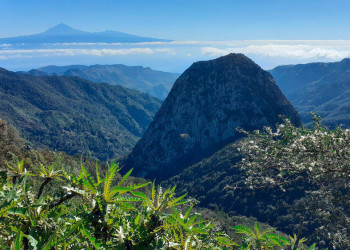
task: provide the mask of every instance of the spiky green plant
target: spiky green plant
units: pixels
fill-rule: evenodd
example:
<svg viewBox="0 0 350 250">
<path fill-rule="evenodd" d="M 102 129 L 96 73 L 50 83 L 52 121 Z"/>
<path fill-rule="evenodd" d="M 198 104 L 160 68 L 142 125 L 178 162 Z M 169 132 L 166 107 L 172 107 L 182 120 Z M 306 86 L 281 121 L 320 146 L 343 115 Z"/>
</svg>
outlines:
<svg viewBox="0 0 350 250">
<path fill-rule="evenodd" d="M 0 177 L 0 249 L 7 249 L 153 249 L 234 249 L 239 246 L 225 233 L 216 228 L 212 222 L 203 220 L 200 214 L 192 212 L 193 200 L 186 199 L 186 195 L 176 196 L 174 187 L 164 189 L 153 182 L 149 195 L 139 190 L 151 183 L 148 182 L 135 185 L 124 185 L 132 172 L 131 170 L 117 180 L 115 178 L 120 170 L 119 165 L 113 161 L 103 176 L 97 165 L 94 178 L 81 163 L 81 172 L 76 176 L 65 171 L 56 169 L 54 164 L 47 167 L 42 166 L 38 169 L 30 172 L 25 169 L 22 161 L 14 167 L 10 167 L 7 172 L 1 172 Z M 253 230 L 244 225 L 233 228 L 239 233 L 243 235 L 243 247 L 250 249 L 264 249 L 275 246 L 284 246 L 289 240 L 273 233 L 273 229 L 261 233 L 258 223 Z"/>
<path fill-rule="evenodd" d="M 276 246 L 281 247 L 284 245 L 290 245 L 290 241 L 286 238 L 277 234 L 273 233 L 277 229 L 268 229 L 264 231 L 261 231 L 259 224 L 258 225 L 257 221 L 253 229 L 245 225 L 241 225 L 233 227 L 232 228 L 237 232 L 235 233 L 241 234 L 243 235 L 242 240 L 243 238 L 242 245 L 242 249 L 260 249 L 258 250 L 270 249 Z"/>
</svg>

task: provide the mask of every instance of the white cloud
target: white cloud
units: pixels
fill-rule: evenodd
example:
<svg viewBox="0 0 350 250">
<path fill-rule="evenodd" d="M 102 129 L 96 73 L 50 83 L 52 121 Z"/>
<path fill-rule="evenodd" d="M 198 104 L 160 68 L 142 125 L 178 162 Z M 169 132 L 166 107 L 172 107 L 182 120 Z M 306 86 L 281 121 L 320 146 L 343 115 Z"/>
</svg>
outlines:
<svg viewBox="0 0 350 250">
<path fill-rule="evenodd" d="M 164 53 L 174 55 L 175 53 L 173 49 L 169 48 L 129 48 L 127 49 L 31 49 L 9 50 L 0 50 L 0 59 L 19 58 L 23 57 L 58 56 L 77 56 L 81 55 L 92 56 L 119 56 L 135 54 L 147 54 Z"/>
<path fill-rule="evenodd" d="M 221 49 L 213 47 L 205 47 L 201 48 L 201 51 L 203 55 L 207 55 L 213 57 L 221 56 L 234 52 L 232 51 L 230 52 L 229 50 L 225 49 Z"/>
<path fill-rule="evenodd" d="M 348 56 L 350 52 L 350 40 L 345 43 L 336 43 L 330 44 L 329 41 L 322 42 L 312 44 L 311 42 L 305 42 L 305 44 L 255 44 L 243 46 L 229 47 L 223 48 L 219 47 L 202 47 L 201 52 L 203 55 L 212 56 L 212 57 L 225 55 L 231 53 L 241 53 L 251 55 L 256 55 L 264 57 L 275 57 L 307 59 L 318 58 L 322 58 L 332 60 L 338 60 L 344 58 Z M 296 43 L 293 41 L 289 43 Z"/>
<path fill-rule="evenodd" d="M 183 60 L 183 58 L 188 58 L 185 60 L 202 60 L 203 56 L 216 57 L 232 53 L 242 53 L 255 58 L 265 58 L 278 64 L 281 62 L 297 61 L 334 60 L 339 60 L 348 56 L 350 52 L 350 40 L 238 40 L 234 41 L 181 41 L 159 42 L 129 43 L 114 43 L 110 44 L 104 43 L 72 43 L 44 44 L 42 49 L 25 49 L 24 45 L 13 45 L 4 44 L 0 45 L 0 60 L 12 58 L 63 56 L 94 56 L 98 57 L 113 56 L 140 55 L 149 55 L 162 54 L 166 56 L 178 55 L 173 59 Z"/>
</svg>

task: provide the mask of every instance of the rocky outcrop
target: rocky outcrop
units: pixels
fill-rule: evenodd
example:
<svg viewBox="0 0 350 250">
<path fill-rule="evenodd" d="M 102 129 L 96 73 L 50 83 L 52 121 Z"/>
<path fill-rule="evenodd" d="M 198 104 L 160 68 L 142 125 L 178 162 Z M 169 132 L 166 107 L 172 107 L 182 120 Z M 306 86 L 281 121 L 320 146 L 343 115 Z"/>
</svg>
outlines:
<svg viewBox="0 0 350 250">
<path fill-rule="evenodd" d="M 250 130 L 259 129 L 266 125 L 273 125 L 277 123 L 281 114 L 289 118 L 297 125 L 301 124 L 298 114 L 280 90 L 270 74 L 262 69 L 250 59 L 241 54 L 231 54 L 214 60 L 197 62 L 185 71 L 176 81 L 170 93 L 161 107 L 142 139 L 138 142 L 125 162 L 128 168 L 133 166 L 135 175 L 161 180 L 178 173 L 186 167 L 211 154 L 241 136 L 235 128 L 240 127 Z"/>
</svg>

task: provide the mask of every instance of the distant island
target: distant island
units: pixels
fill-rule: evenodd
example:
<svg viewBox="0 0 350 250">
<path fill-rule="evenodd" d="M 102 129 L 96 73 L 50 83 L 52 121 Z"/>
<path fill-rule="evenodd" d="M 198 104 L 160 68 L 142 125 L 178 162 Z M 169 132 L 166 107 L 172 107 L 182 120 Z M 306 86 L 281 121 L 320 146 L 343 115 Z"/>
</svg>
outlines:
<svg viewBox="0 0 350 250">
<path fill-rule="evenodd" d="M 31 35 L 11 37 L 5 38 L 0 38 L 0 44 L 32 44 L 55 43 L 131 43 L 148 42 L 167 41 L 171 41 L 169 40 L 159 39 L 155 38 L 145 37 L 129 34 L 116 31 L 107 30 L 102 32 L 90 32 L 78 30 L 71 27 L 65 24 L 61 23 L 41 33 Z"/>
</svg>

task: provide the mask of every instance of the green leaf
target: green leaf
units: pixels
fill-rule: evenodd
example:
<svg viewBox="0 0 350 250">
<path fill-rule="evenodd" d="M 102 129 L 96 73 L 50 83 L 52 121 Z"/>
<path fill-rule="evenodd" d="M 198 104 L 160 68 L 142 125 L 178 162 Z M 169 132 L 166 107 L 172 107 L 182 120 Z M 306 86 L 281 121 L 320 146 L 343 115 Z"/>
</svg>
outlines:
<svg viewBox="0 0 350 250">
<path fill-rule="evenodd" d="M 135 219 L 135 225 L 138 225 L 140 221 L 141 217 L 141 214 L 138 213 Z"/>
<path fill-rule="evenodd" d="M 127 179 L 130 175 L 132 173 L 133 169 L 132 169 L 126 173 L 123 177 L 122 179 L 118 184 L 118 186 L 121 186 Z"/>
<path fill-rule="evenodd" d="M 309 249 L 310 250 L 312 250 L 316 249 L 316 243 L 315 243 L 311 245 Z"/>
<path fill-rule="evenodd" d="M 86 237 L 89 241 L 97 250 L 102 249 L 106 249 L 102 246 L 102 243 L 99 243 L 95 240 L 97 239 L 90 234 L 92 233 L 89 233 L 84 227 L 80 229 L 80 231 L 82 234 L 82 235 Z"/>
<path fill-rule="evenodd" d="M 186 212 L 184 218 L 187 219 L 188 218 L 193 207 L 193 205 L 189 207 Z"/>
<path fill-rule="evenodd" d="M 249 227 L 245 225 L 238 225 L 240 226 L 231 227 L 229 227 L 233 229 L 237 232 L 235 233 L 241 234 L 252 235 L 253 233 Z"/>
<path fill-rule="evenodd" d="M 95 181 L 93 179 L 89 173 L 85 168 L 82 161 L 82 156 L 81 159 L 81 167 L 83 174 L 86 180 L 82 183 L 84 183 L 84 186 L 88 187 L 93 193 L 96 193 L 96 189 L 97 185 Z"/>
<path fill-rule="evenodd" d="M 182 200 L 187 196 L 187 193 L 175 199 L 169 203 L 168 207 L 178 206 L 177 205 L 177 203 Z"/>
<path fill-rule="evenodd" d="M 137 197 L 139 197 L 145 201 L 147 201 L 151 203 L 151 201 L 147 195 L 141 192 L 136 191 L 132 191 L 131 194 Z"/>
<path fill-rule="evenodd" d="M 21 245 L 21 241 L 23 236 L 22 232 L 18 231 L 17 236 L 15 242 L 14 249 L 16 250 L 20 250 L 21 248 L 20 249 Z"/>
<path fill-rule="evenodd" d="M 151 196 L 152 198 L 152 203 L 155 204 L 155 197 L 156 193 L 155 188 L 155 181 L 154 179 L 152 186 Z"/>
<path fill-rule="evenodd" d="M 118 166 L 119 165 L 114 162 L 113 161 L 107 172 L 106 178 L 105 179 L 104 192 L 104 196 L 106 200 L 108 200 L 107 198 L 109 194 L 110 190 L 110 187 L 113 180 L 115 176 L 116 172 L 118 172 L 119 171 Z"/>
<path fill-rule="evenodd" d="M 98 186 L 101 182 L 101 180 L 98 167 L 97 160 L 96 162 L 96 172 L 97 184 Z"/>
</svg>

